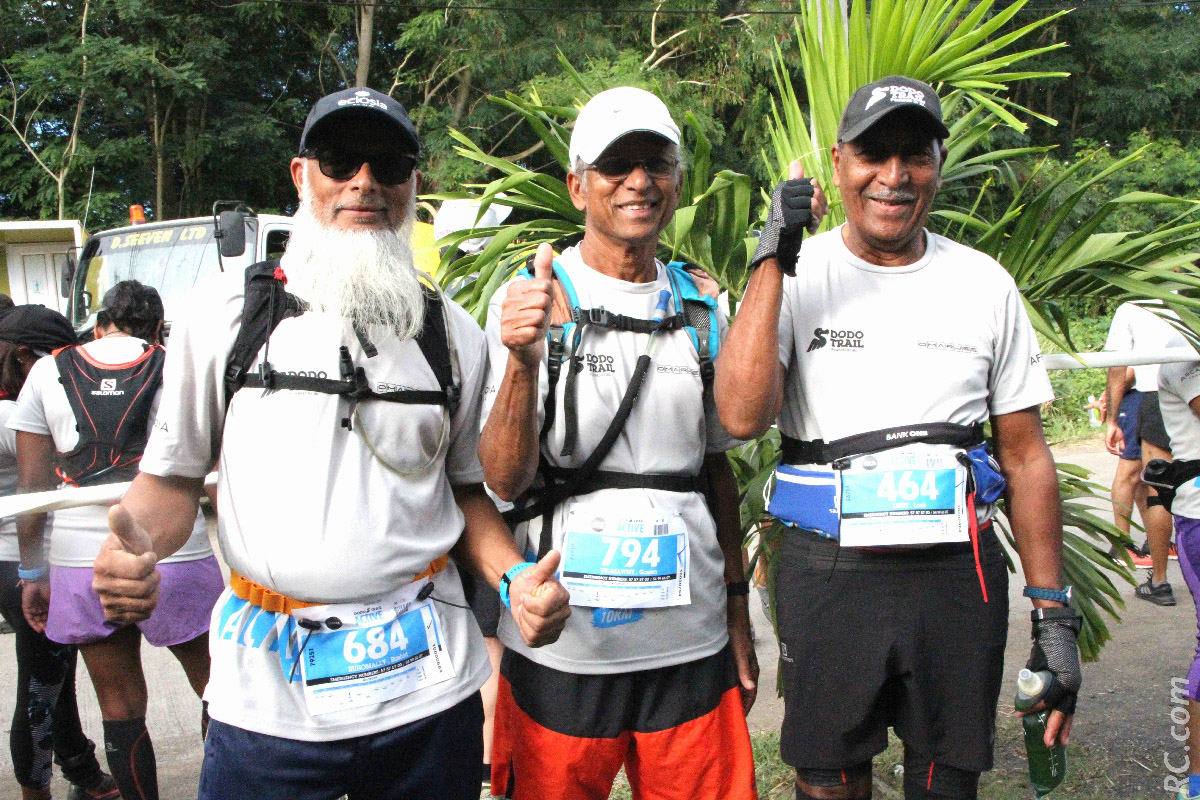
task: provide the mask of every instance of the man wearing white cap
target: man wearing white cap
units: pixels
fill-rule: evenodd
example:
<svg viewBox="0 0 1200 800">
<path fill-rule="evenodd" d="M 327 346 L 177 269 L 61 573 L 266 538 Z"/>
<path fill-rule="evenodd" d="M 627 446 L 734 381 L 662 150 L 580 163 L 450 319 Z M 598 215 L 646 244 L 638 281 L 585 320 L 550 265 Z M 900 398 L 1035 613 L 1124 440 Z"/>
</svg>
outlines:
<svg viewBox="0 0 1200 800">
<path fill-rule="evenodd" d="M 678 128 L 660 99 L 641 89 L 622 87 L 597 94 L 580 112 L 570 141 L 568 187 L 575 206 L 586 214 L 583 239 L 554 259 L 550 245 L 540 246 L 530 271 L 501 288 L 492 299 L 486 331 L 491 360 L 479 453 L 489 488 L 517 506 L 508 516 L 529 562 L 553 547 L 565 553 L 559 577 L 570 592 L 573 612 L 558 643 L 536 650 L 527 647 L 505 617 L 498 632 L 508 650 L 503 661 L 493 755 L 492 792 L 513 798 L 607 798 L 615 775 L 623 765 L 637 796 L 742 799 L 755 797 L 753 760 L 744 716 L 754 699 L 758 670 L 749 636 L 747 593 L 741 562 L 736 488 L 724 451 L 736 443 L 719 425 L 708 386 L 713 356 L 725 324 L 680 266 L 656 260 L 657 241 L 679 203 L 683 167 Z"/>
</svg>

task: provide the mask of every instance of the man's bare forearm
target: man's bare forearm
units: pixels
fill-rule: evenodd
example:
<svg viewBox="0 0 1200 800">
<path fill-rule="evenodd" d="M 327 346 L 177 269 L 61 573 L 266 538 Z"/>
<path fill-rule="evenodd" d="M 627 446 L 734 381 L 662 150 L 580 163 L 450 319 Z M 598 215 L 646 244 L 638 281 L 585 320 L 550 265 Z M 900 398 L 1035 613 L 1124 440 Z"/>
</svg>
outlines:
<svg viewBox="0 0 1200 800">
<path fill-rule="evenodd" d="M 746 294 L 722 347 L 716 366 L 715 398 L 721 422 L 728 432 L 739 439 L 752 439 L 767 431 L 778 415 L 783 397 L 783 372 L 778 353 L 778 328 L 782 298 L 783 278 L 773 259 L 768 259 L 756 269 L 749 282 Z"/>
<path fill-rule="evenodd" d="M 513 566 L 524 560 L 518 550 L 507 526 L 491 499 L 479 483 L 452 487 L 456 502 L 465 517 L 465 530 L 452 552 L 457 561 L 485 579 L 493 589 L 498 588 L 501 577 Z"/>
<path fill-rule="evenodd" d="M 993 423 L 996 430 L 997 458 L 1008 485 L 1007 494 L 1010 520 L 1027 585 L 1041 588 L 1062 589 L 1062 516 L 1055 464 L 1043 435 L 1040 417 L 1035 408 L 994 418 Z M 1061 605 L 1052 601 L 1033 600 L 1035 607 Z"/>
<path fill-rule="evenodd" d="M 707 454 L 705 461 L 705 470 L 708 477 L 708 490 L 706 494 L 710 512 L 715 520 L 717 539 L 725 561 L 724 578 L 727 583 L 745 580 L 742 562 L 742 540 L 738 491 L 735 477 L 727 457 L 723 453 Z"/>
<path fill-rule="evenodd" d="M 479 448 L 479 455 L 487 484 L 501 499 L 511 501 L 532 484 L 537 469 L 540 443 L 537 425 L 537 410 L 539 370 L 523 365 L 511 354 L 507 361 L 505 374 L 491 411 L 481 433 Z"/>
<path fill-rule="evenodd" d="M 160 560 L 171 555 L 186 543 L 191 536 L 203 487 L 203 478 L 164 477 L 142 472 L 137 475 L 121 501 L 121 505 L 130 512 L 136 522 L 147 531 L 151 539 L 156 556 Z"/>
</svg>

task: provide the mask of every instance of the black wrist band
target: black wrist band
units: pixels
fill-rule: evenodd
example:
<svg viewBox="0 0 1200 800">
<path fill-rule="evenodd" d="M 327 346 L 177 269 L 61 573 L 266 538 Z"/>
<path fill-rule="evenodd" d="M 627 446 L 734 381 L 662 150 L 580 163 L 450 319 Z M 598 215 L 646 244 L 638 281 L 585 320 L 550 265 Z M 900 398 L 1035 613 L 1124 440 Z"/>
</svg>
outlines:
<svg viewBox="0 0 1200 800">
<path fill-rule="evenodd" d="M 1031 613 L 1031 621 L 1035 623 L 1041 621 L 1060 619 L 1068 619 L 1072 620 L 1081 619 L 1080 615 L 1073 608 L 1067 607 L 1048 607 L 1046 608 L 1036 608 Z"/>
<path fill-rule="evenodd" d="M 749 582 L 744 580 L 726 583 L 727 597 L 746 596 L 749 594 Z"/>
</svg>

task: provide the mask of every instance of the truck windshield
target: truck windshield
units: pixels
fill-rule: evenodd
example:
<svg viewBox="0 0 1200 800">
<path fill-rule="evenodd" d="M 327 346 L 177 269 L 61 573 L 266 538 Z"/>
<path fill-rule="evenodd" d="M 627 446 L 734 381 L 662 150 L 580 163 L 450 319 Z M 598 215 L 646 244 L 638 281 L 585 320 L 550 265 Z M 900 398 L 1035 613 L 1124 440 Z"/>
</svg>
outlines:
<svg viewBox="0 0 1200 800">
<path fill-rule="evenodd" d="M 104 294 L 115 284 L 123 280 L 134 279 L 156 288 L 161 295 L 168 321 L 176 317 L 183 297 L 199 280 L 220 271 L 213 223 L 193 224 L 97 235 L 98 245 L 86 246 L 79 273 L 86 276 L 86 287 L 91 301 L 86 309 L 76 303 L 73 323 L 80 325 L 99 309 Z"/>
</svg>

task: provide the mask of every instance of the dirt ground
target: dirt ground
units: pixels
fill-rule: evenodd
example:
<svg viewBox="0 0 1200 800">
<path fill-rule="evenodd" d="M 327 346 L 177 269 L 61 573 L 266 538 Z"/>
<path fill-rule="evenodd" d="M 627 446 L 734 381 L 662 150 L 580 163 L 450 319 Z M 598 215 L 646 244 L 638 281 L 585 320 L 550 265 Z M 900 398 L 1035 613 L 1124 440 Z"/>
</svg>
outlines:
<svg viewBox="0 0 1200 800">
<path fill-rule="evenodd" d="M 1171 738 L 1187 708 L 1172 703 L 1172 681 L 1186 676 L 1196 644 L 1196 617 L 1192 600 L 1181 580 L 1177 563 L 1171 562 L 1170 576 L 1179 604 L 1170 609 L 1135 600 L 1131 584 L 1119 587 L 1126 602 L 1122 622 L 1112 624 L 1113 639 L 1105 648 L 1099 662 L 1084 666 L 1085 681 L 1071 742 L 1071 779 L 1055 796 L 1131 800 L 1174 797 L 1163 786 L 1170 774 L 1163 759 L 1180 768 L 1186 757 L 1182 743 Z M 161 796 L 175 800 L 195 798 L 202 751 L 199 730 L 200 704 L 168 651 L 146 646 L 143 655 L 151 696 L 148 724 L 158 758 Z M 1025 766 L 1019 726 L 1010 717 L 1007 692 L 1000 705 L 1001 720 L 996 745 L 997 771 L 983 780 L 983 797 L 1033 797 L 1017 788 Z M 778 730 L 783 705 L 774 695 L 777 650 L 767 622 L 754 602 L 760 661 L 764 668 L 758 703 L 748 718 L 753 731 Z M 1010 589 L 1011 613 L 1006 672 L 1014 678 L 1028 656 L 1029 636 L 1028 602 L 1019 596 L 1024 581 L 1014 575 Z M 1096 442 L 1056 452 L 1058 459 L 1095 469 L 1095 481 L 1109 485 L 1116 462 Z M 7 729 L 13 708 L 15 668 L 11 639 L 0 638 L 0 725 Z M 85 730 L 97 743 L 102 741 L 100 719 L 93 692 L 81 662 L 78 682 L 79 704 Z M 7 756 L 0 758 L 0 796 L 18 796 Z M 54 789 L 57 797 L 66 797 L 66 785 L 56 775 Z M 882 786 L 877 797 L 890 791 Z"/>
</svg>

